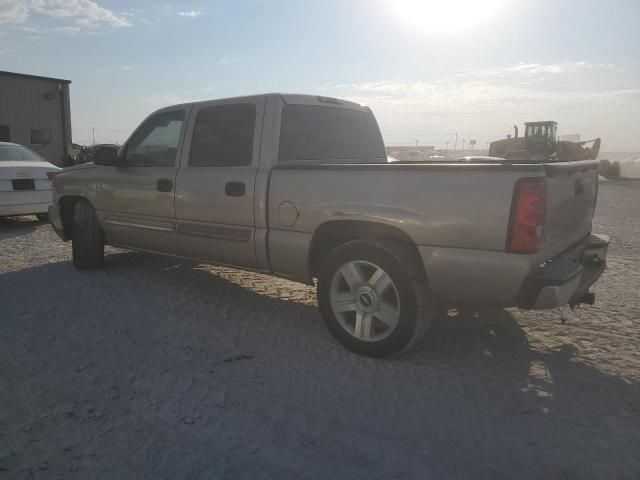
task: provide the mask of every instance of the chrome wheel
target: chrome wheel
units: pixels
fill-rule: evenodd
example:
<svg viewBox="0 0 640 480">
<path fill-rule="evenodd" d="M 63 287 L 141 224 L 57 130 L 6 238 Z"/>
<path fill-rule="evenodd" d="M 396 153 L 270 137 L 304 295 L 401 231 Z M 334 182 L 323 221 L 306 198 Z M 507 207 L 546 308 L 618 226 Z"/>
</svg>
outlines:
<svg viewBox="0 0 640 480">
<path fill-rule="evenodd" d="M 373 342 L 381 340 L 389 336 L 397 326 L 400 318 L 401 306 L 398 291 L 391 277 L 380 267 L 372 263 L 364 261 L 352 261 L 343 265 L 334 275 L 331 281 L 329 300 L 334 314 L 342 328 L 354 337 L 362 341 Z"/>
</svg>

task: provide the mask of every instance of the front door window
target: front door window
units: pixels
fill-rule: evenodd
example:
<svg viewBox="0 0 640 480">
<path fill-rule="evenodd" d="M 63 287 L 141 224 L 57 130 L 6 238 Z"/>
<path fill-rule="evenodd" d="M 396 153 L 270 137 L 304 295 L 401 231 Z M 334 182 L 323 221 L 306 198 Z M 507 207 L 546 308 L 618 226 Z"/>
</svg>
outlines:
<svg viewBox="0 0 640 480">
<path fill-rule="evenodd" d="M 127 145 L 127 164 L 131 166 L 157 166 L 170 167 L 175 165 L 177 154 L 177 148 L 185 115 L 184 110 L 161 113 L 152 117 L 146 121 L 134 135 Z"/>
</svg>

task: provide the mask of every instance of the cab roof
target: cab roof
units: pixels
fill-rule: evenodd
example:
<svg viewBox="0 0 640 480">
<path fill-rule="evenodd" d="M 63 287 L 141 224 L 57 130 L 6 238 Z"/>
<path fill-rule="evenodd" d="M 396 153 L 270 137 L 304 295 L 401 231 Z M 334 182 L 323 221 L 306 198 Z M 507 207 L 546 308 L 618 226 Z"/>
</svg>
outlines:
<svg viewBox="0 0 640 480">
<path fill-rule="evenodd" d="M 548 125 L 550 124 L 557 125 L 557 122 L 555 121 L 536 121 L 534 122 L 525 122 L 525 126 L 539 126 Z"/>
<path fill-rule="evenodd" d="M 188 105 L 194 105 L 216 101 L 239 101 L 255 99 L 259 97 L 279 96 L 285 104 L 311 105 L 346 108 L 366 112 L 370 111 L 369 107 L 353 102 L 341 99 L 319 95 L 303 94 L 286 94 L 274 92 L 270 93 L 222 98 L 214 98 L 202 101 L 186 102 L 181 104 L 171 105 L 161 108 L 156 111 L 161 111 L 179 106 Z"/>
</svg>

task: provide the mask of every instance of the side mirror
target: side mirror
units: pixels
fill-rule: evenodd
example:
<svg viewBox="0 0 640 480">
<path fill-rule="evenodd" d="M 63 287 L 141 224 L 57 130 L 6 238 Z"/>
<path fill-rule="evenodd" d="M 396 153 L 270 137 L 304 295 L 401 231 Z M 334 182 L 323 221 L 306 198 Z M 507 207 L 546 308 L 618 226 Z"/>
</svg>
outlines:
<svg viewBox="0 0 640 480">
<path fill-rule="evenodd" d="M 98 149 L 95 154 L 94 158 L 94 162 L 96 165 L 109 166 L 116 166 L 118 163 L 118 148 L 111 146 L 103 146 Z"/>
</svg>

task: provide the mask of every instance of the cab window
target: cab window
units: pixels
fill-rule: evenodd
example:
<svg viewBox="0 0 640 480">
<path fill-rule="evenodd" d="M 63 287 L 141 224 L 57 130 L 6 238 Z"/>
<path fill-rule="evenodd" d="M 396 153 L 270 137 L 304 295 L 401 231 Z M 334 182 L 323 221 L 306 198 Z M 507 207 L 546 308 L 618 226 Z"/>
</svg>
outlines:
<svg viewBox="0 0 640 480">
<path fill-rule="evenodd" d="M 213 106 L 204 108 L 198 112 L 194 128 L 190 152 L 189 167 L 219 166 L 243 166 L 250 165 L 252 161 L 254 134 L 256 119 L 256 109 L 254 104 L 242 103 Z"/>
<path fill-rule="evenodd" d="M 315 106 L 291 104 L 283 107 L 279 149 L 279 162 L 294 161 L 316 162 L 329 161 L 361 161 L 386 162 L 386 151 L 378 127 L 372 114 L 368 112 L 336 107 Z"/>
</svg>

